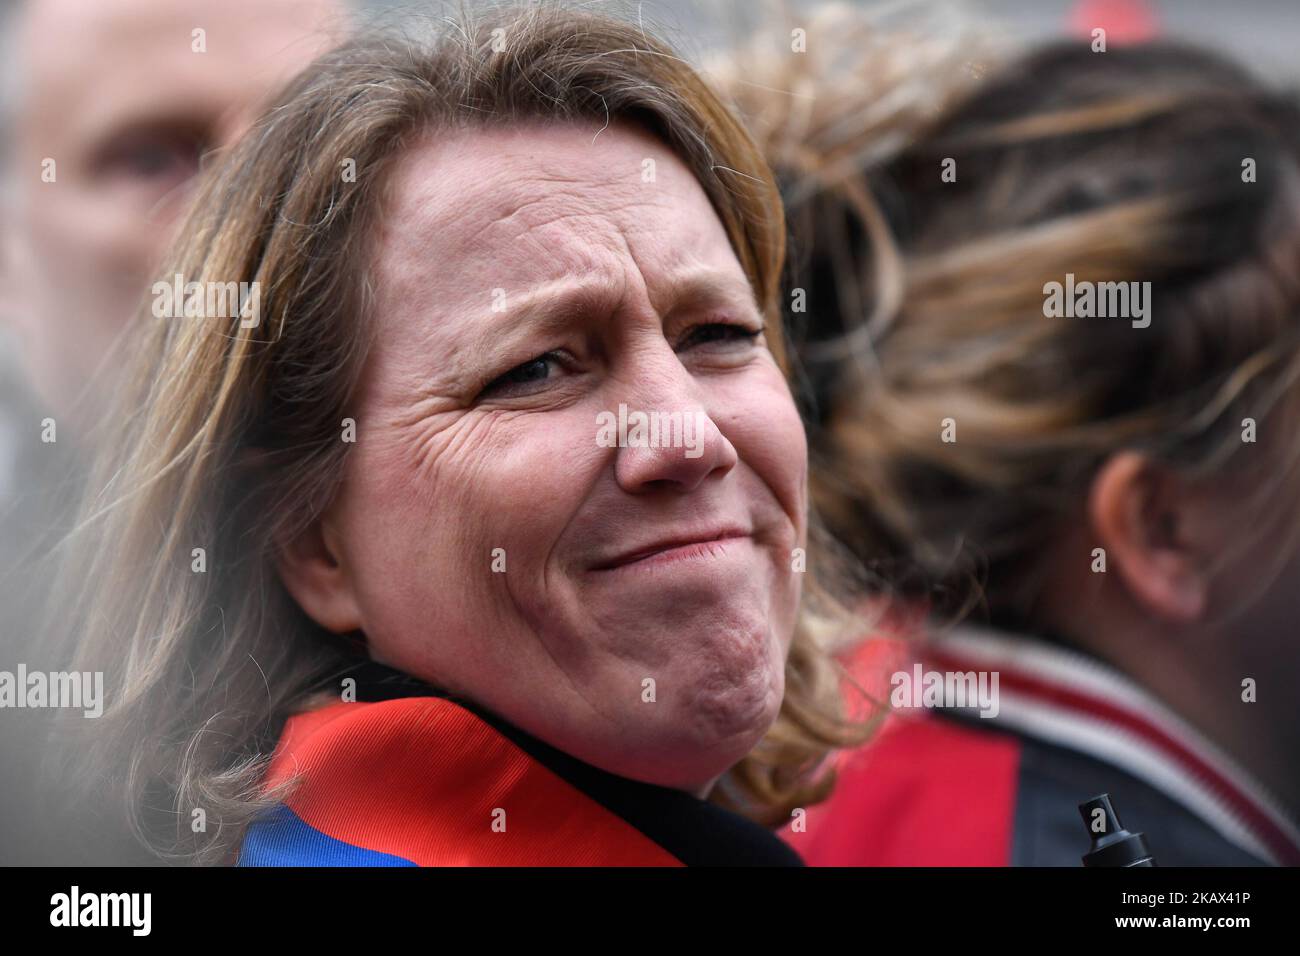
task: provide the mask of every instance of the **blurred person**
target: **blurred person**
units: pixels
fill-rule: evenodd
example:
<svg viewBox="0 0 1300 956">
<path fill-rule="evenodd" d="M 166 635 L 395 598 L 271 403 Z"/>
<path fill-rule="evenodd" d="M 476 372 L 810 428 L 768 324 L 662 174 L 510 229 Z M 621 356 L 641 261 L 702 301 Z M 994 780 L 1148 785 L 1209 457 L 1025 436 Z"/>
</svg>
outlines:
<svg viewBox="0 0 1300 956">
<path fill-rule="evenodd" d="M 341 0 L 105 0 L 21 0 L 8 26 L 8 74 L 5 171 L 9 184 L 2 272 L 5 306 L 31 384 L 47 409 L 82 426 L 92 422 L 113 384 L 112 369 L 102 367 L 120 331 L 138 309 L 186 206 L 190 187 L 206 155 L 230 146 L 265 106 L 268 95 L 341 37 L 347 14 Z"/>
<path fill-rule="evenodd" d="M 771 829 L 827 792 L 826 754 L 862 742 L 871 726 L 846 719 L 830 654 L 844 618 L 825 589 L 835 565 L 809 528 L 805 434 L 788 385 L 778 303 L 785 226 L 773 178 L 744 129 L 697 74 L 638 22 L 536 3 L 448 17 L 428 41 L 355 40 L 310 68 L 207 182 L 167 269 L 197 283 L 260 283 L 260 321 L 146 316 L 113 436 L 102 444 L 78 531 L 68 540 L 53 632 L 77 644 L 76 669 L 104 673 L 108 699 L 102 718 L 71 721 L 65 774 L 166 860 L 254 865 L 799 863 Z M 603 431 L 627 409 L 695 421 L 694 441 L 642 440 Z"/>
<path fill-rule="evenodd" d="M 928 121 L 900 129 L 887 156 L 880 137 L 831 164 L 805 146 L 804 165 L 818 169 L 818 216 L 791 240 L 808 251 L 811 379 L 820 395 L 820 426 L 811 429 L 813 498 L 830 526 L 862 559 L 920 569 L 919 586 L 880 598 L 929 607 L 934 620 L 917 660 L 890 676 L 895 712 L 877 741 L 839 756 L 836 791 L 786 837 L 812 865 L 1078 865 L 1089 844 L 1077 805 L 1108 791 L 1129 829 L 1144 832 L 1159 865 L 1300 864 L 1300 654 L 1293 635 L 1300 570 L 1296 420 L 1300 405 L 1300 107 L 1210 51 L 1162 43 L 1093 53 L 1086 45 L 1056 44 L 1015 57 Z M 959 707 L 934 689 L 934 674 L 949 687 L 971 676 L 997 682 L 989 708 Z M 1090 284 L 1123 283 L 1130 307 L 1106 314 L 1082 306 Z M 861 87 L 862 116 L 880 119 L 879 89 Z"/>
<path fill-rule="evenodd" d="M 3 87 L 0 91 L 0 374 L 0 669 L 56 665 L 34 622 L 50 575 L 41 558 L 49 544 L 66 530 L 101 412 L 107 408 L 124 355 L 133 348 L 121 335 L 145 298 L 165 250 L 186 210 L 193 181 L 210 156 L 229 147 L 263 108 L 274 90 L 344 34 L 347 12 L 340 0 L 99 0 L 19 0 L 0 11 Z M 0 743 L 7 769 L 0 787 L 1 855 L 8 862 L 48 860 L 54 844 L 32 818 L 47 802 L 27 795 L 39 711 L 0 710 Z"/>
</svg>

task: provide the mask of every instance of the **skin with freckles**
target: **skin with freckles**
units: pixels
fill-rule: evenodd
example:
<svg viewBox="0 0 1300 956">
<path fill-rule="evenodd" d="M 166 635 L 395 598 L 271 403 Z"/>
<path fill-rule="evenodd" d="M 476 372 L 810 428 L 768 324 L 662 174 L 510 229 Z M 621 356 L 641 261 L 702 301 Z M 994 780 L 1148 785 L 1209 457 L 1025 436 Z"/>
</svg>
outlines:
<svg viewBox="0 0 1300 956">
<path fill-rule="evenodd" d="M 782 373 L 766 344 L 752 290 L 702 187 L 669 148 L 634 126 L 534 124 L 442 133 L 410 147 L 394 169 L 373 253 L 376 334 L 357 407 L 358 434 L 340 494 L 317 527 L 286 549 L 280 565 L 287 587 L 315 620 L 334 631 L 363 630 L 374 657 L 464 696 L 565 752 L 613 773 L 705 796 L 718 777 L 753 748 L 777 716 L 801 590 L 791 551 L 805 545 L 807 460 L 804 432 Z M 635 411 L 704 415 L 703 454 L 688 458 L 684 447 L 601 447 L 598 418 L 622 404 Z M 504 549 L 505 571 L 493 571 L 493 549 Z M 655 160 L 654 182 L 641 181 L 646 158 Z"/>
</svg>

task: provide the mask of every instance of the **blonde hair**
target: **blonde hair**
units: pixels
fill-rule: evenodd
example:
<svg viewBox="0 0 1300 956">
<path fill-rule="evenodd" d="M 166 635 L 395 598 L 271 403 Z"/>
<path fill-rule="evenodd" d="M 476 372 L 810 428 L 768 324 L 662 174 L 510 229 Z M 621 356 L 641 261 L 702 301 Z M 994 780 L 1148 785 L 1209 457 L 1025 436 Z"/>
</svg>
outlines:
<svg viewBox="0 0 1300 956">
<path fill-rule="evenodd" d="M 980 88 L 983 76 L 1006 56 L 1004 46 L 985 21 L 971 19 L 960 5 L 904 4 L 876 8 L 833 1 L 796 15 L 782 0 L 772 0 L 762 30 L 709 63 L 709 72 L 746 122 L 776 175 L 788 221 L 785 324 L 795 354 L 794 376 L 809 432 L 813 517 L 827 539 L 842 549 L 841 537 L 855 545 L 842 563 L 853 577 L 846 589 L 856 602 L 861 637 L 873 637 L 893 598 L 907 592 L 918 569 L 913 562 L 873 546 L 862 547 L 845 522 L 844 499 L 824 493 L 837 474 L 860 467 L 847 456 L 837 454 L 825 431 L 832 408 L 831 386 L 839 382 L 842 363 L 858 358 L 858 338 L 845 338 L 846 332 L 873 334 L 896 313 L 904 291 L 904 266 L 888 214 L 888 199 L 872 189 L 877 175 L 901 154 L 924 142 L 958 104 Z M 791 54 L 782 47 L 799 41 L 809 54 Z M 887 628 L 896 637 L 905 622 L 894 619 Z"/>
<path fill-rule="evenodd" d="M 830 329 L 819 342 L 828 415 L 816 445 L 829 466 L 814 470 L 814 500 L 857 554 L 885 556 L 925 571 L 923 589 L 940 589 L 953 605 L 979 592 L 992 614 L 1010 624 L 1030 624 L 1044 581 L 1042 556 L 1066 522 L 1079 519 L 1095 469 L 1118 450 L 1136 449 L 1192 478 L 1250 475 L 1256 492 L 1243 501 L 1243 544 L 1280 487 L 1294 489 L 1300 444 L 1293 440 L 1300 355 L 1300 112 L 1294 97 L 1266 89 L 1238 68 L 1206 52 L 1171 44 L 1116 49 L 1097 57 L 1084 45 L 1059 44 L 1017 58 L 959 100 L 927 134 L 863 176 L 863 187 L 889 216 L 886 234 L 859 222 L 850 242 L 853 251 L 881 241 L 895 248 L 888 269 L 858 273 L 855 292 L 878 309 L 871 325 L 855 305 L 822 317 Z M 1063 318 L 1044 315 L 1045 284 L 1069 274 L 1081 282 L 1151 282 L 1150 327 L 1136 328 L 1124 318 Z M 1246 418 L 1257 420 L 1261 444 L 1241 441 Z M 955 420 L 956 442 L 941 441 L 944 419 Z M 948 159 L 956 180 L 941 176 Z"/>
<path fill-rule="evenodd" d="M 773 330 L 779 327 L 778 299 L 785 230 L 779 196 L 761 155 L 740 124 L 686 63 L 634 24 L 547 3 L 449 15 L 430 40 L 355 39 L 307 71 L 203 186 L 169 269 L 191 281 L 260 282 L 262 321 L 258 328 L 145 318 L 130 338 L 139 353 L 122 399 L 117 432 L 103 445 L 82 522 L 68 542 L 54 621 L 76 646 L 76 668 L 103 671 L 111 695 L 104 714 L 64 749 L 77 774 L 155 853 L 184 862 L 226 861 L 251 818 L 280 795 L 260 789 L 268 757 L 287 716 L 307 703 L 309 690 L 358 652 L 355 643 L 316 627 L 287 595 L 274 570 L 271 546 L 312 522 L 336 491 L 347 445 L 338 440 L 368 349 L 368 243 L 387 169 L 407 144 L 429 129 L 541 119 L 629 119 L 658 134 L 692 170 L 710 198 Z M 839 679 L 827 651 L 838 630 L 836 604 L 811 573 L 787 666 L 786 695 L 776 723 L 756 750 L 728 773 L 711 798 L 770 824 L 825 793 L 831 779 L 814 773 L 832 747 L 862 740 L 869 730 L 842 717 Z M 190 572 L 191 549 L 206 547 L 206 574 Z M 190 813 L 203 807 L 208 831 L 191 833 Z M 786 361 L 780 333 L 769 338 L 779 362 Z M 343 160 L 355 162 L 355 182 L 339 174 Z M 496 28 L 504 29 L 504 51 L 492 51 Z"/>
</svg>

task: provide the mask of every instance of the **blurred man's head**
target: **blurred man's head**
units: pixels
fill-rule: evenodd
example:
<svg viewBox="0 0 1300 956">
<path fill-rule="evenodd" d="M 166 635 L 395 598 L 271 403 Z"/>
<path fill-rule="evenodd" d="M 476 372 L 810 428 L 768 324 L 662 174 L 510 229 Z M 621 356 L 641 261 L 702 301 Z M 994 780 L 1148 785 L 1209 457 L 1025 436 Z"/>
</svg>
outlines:
<svg viewBox="0 0 1300 956">
<path fill-rule="evenodd" d="M 6 100 L 3 165 L 4 215 L 0 219 L 0 308 L 16 333 L 24 367 L 39 395 L 56 412 L 77 416 L 100 405 L 113 373 L 100 367 L 111 343 L 137 310 L 182 213 L 203 154 L 230 145 L 253 120 L 277 87 L 341 37 L 348 17 L 340 0 L 101 0 L 23 0 L 6 29 Z"/>
</svg>

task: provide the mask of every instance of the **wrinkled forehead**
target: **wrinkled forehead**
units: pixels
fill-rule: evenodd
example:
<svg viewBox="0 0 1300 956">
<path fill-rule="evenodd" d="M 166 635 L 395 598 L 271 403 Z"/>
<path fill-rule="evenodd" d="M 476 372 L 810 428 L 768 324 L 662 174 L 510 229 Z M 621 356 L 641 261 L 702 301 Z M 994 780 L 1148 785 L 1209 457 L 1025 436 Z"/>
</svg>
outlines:
<svg viewBox="0 0 1300 956">
<path fill-rule="evenodd" d="M 643 280 L 652 300 L 671 291 L 669 279 L 682 273 L 714 273 L 718 285 L 752 300 L 752 291 L 706 194 L 687 165 L 654 136 L 629 123 L 556 123 L 539 121 L 506 127 L 477 127 L 429 135 L 407 149 L 390 172 L 374 248 L 373 274 L 379 279 L 379 298 L 407 302 L 424 298 L 435 283 L 441 306 L 484 301 L 494 289 L 520 292 L 569 277 L 583 277 L 593 284 Z"/>
</svg>

